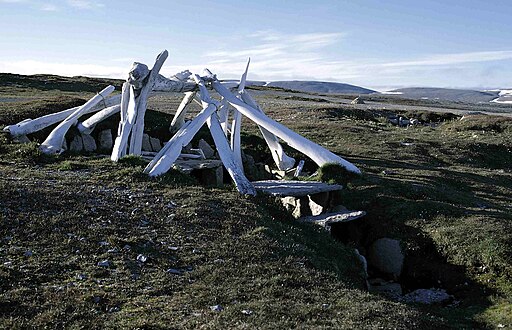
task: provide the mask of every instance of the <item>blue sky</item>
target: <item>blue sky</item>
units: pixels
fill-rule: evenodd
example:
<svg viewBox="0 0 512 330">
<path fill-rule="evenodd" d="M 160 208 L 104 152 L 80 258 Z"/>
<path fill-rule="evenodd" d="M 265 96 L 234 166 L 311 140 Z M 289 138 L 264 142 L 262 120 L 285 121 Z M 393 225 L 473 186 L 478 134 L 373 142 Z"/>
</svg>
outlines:
<svg viewBox="0 0 512 330">
<path fill-rule="evenodd" d="M 381 89 L 406 86 L 423 86 L 485 88 L 512 88 L 512 4 L 509 0 L 487 1 L 449 1 L 361 0 L 271 1 L 265 0 L 243 1 L 140 1 L 134 2 L 111 0 L 0 0 L 0 71 L 26 74 L 49 73 L 68 75 L 105 76 L 124 78 L 133 61 L 143 62 L 151 66 L 156 55 L 165 48 L 171 53 L 161 73 L 168 75 L 187 69 L 198 72 L 205 66 L 222 78 L 238 78 L 244 69 L 247 58 L 251 57 L 250 80 L 322 80 L 343 82 Z"/>
</svg>

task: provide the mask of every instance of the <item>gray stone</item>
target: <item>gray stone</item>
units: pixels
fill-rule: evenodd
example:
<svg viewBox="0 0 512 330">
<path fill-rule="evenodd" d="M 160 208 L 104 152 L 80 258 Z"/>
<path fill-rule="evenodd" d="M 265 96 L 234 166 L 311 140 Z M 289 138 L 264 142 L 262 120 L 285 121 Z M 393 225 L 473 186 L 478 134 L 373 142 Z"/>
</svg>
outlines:
<svg viewBox="0 0 512 330">
<path fill-rule="evenodd" d="M 382 272 L 393 276 L 393 278 L 398 278 L 402 271 L 404 259 L 404 255 L 400 246 L 400 241 L 388 238 L 382 238 L 375 241 L 370 247 L 368 251 L 368 261 L 370 265 Z"/>
<path fill-rule="evenodd" d="M 105 150 L 109 150 L 112 149 L 113 145 L 113 140 L 112 133 L 110 129 L 107 129 L 100 132 L 98 138 L 99 149 Z"/>
<path fill-rule="evenodd" d="M 198 174 L 198 178 L 201 183 L 207 186 L 221 186 L 223 183 L 223 167 L 221 166 L 216 166 L 218 167 L 209 168 L 205 168 L 197 170 L 196 171 Z"/>
<path fill-rule="evenodd" d="M 83 134 L 81 135 L 83 143 L 83 148 L 85 152 L 92 152 L 97 150 L 96 142 L 93 137 L 87 134 Z"/>
<path fill-rule="evenodd" d="M 290 212 L 293 212 L 295 209 L 296 208 L 298 199 L 295 197 L 291 196 L 288 196 L 280 198 L 281 202 L 286 209 Z"/>
<path fill-rule="evenodd" d="M 351 104 L 365 104 L 365 102 L 359 97 L 358 97 L 352 101 L 351 100 Z"/>
<path fill-rule="evenodd" d="M 324 210 L 324 207 L 321 205 L 316 203 L 311 197 L 312 196 L 308 196 L 308 205 L 311 211 L 311 213 L 314 217 L 315 216 L 322 214 Z"/>
<path fill-rule="evenodd" d="M 454 298 L 450 295 L 443 289 L 430 288 L 432 289 L 419 289 L 404 295 L 402 301 L 410 303 L 433 304 L 437 304 L 447 302 Z"/>
<path fill-rule="evenodd" d="M 258 176 L 258 171 L 259 171 L 257 167 L 253 157 L 249 155 L 245 155 L 245 160 L 243 160 L 243 165 L 245 173 L 249 176 L 247 177 L 253 178 Z"/>
<path fill-rule="evenodd" d="M 305 211 L 306 211 L 304 206 L 308 204 L 304 204 L 304 198 L 299 198 L 292 196 L 281 197 L 281 201 L 284 207 L 291 213 L 293 217 L 297 219 L 303 216 L 304 216 Z M 300 200 L 302 199 L 303 201 Z"/>
<path fill-rule="evenodd" d="M 315 212 L 313 212 L 313 208 L 311 205 L 312 213 L 313 215 L 317 215 L 323 213 L 328 209 L 329 205 L 330 193 L 328 192 L 320 192 L 322 193 L 318 193 L 309 195 L 309 197 L 310 203 L 314 203 L 315 207 L 320 208 L 321 208 L 320 212 L 315 214 Z"/>
<path fill-rule="evenodd" d="M 210 159 L 214 157 L 215 153 L 215 151 L 205 140 L 201 139 L 198 144 L 198 148 L 202 150 L 204 155 L 207 159 Z"/>
<path fill-rule="evenodd" d="M 150 138 L 148 134 L 143 134 L 142 145 L 142 150 L 145 151 L 152 151 L 152 148 L 150 142 Z"/>
<path fill-rule="evenodd" d="M 368 277 L 368 266 L 366 258 L 362 255 L 360 253 L 358 249 L 353 249 L 356 251 L 354 251 L 356 255 L 359 259 L 363 268 L 365 276 L 365 279 L 369 278 Z"/>
<path fill-rule="evenodd" d="M 220 305 L 213 305 L 215 306 L 210 306 L 210 310 L 214 312 L 221 312 L 223 309 L 224 308 Z"/>
<path fill-rule="evenodd" d="M 178 269 L 172 268 L 169 269 L 165 272 L 175 275 L 181 275 L 182 273 L 182 271 Z"/>
<path fill-rule="evenodd" d="M 83 149 L 83 141 L 81 136 L 80 135 L 76 135 L 70 143 L 69 150 L 73 152 L 81 152 Z"/>
<path fill-rule="evenodd" d="M 157 138 L 150 137 L 150 144 L 153 152 L 159 152 L 162 148 L 161 141 Z"/>
<path fill-rule="evenodd" d="M 108 260 L 104 260 L 99 262 L 96 264 L 100 267 L 103 267 L 108 268 L 112 266 L 111 262 Z"/>
</svg>

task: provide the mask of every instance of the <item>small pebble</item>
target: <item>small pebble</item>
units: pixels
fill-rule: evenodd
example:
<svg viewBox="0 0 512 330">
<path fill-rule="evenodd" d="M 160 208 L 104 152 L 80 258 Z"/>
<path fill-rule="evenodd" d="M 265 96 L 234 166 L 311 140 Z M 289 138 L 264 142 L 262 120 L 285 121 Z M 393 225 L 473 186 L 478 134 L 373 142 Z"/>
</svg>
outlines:
<svg viewBox="0 0 512 330">
<path fill-rule="evenodd" d="M 111 266 L 111 262 L 107 260 L 104 260 L 97 263 L 97 265 L 101 267 L 105 267 L 107 268 Z"/>
<path fill-rule="evenodd" d="M 167 274 L 168 273 L 175 275 L 180 275 L 183 273 L 178 269 L 171 268 L 167 270 Z"/>
<path fill-rule="evenodd" d="M 250 315 L 254 313 L 250 310 L 242 310 L 242 312 L 241 310 L 242 314 L 246 315 Z"/>
<path fill-rule="evenodd" d="M 224 308 L 220 305 L 212 305 L 214 306 L 210 306 L 210 310 L 214 312 L 221 312 L 223 309 Z"/>
</svg>

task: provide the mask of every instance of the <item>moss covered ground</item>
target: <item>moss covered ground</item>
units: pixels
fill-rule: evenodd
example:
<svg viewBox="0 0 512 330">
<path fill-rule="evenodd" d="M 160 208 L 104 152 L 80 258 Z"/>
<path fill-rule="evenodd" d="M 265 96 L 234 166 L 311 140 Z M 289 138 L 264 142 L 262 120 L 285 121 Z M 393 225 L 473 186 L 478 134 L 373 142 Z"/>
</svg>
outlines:
<svg viewBox="0 0 512 330">
<path fill-rule="evenodd" d="M 428 125 L 404 128 L 387 123 L 391 99 L 352 107 L 345 96 L 318 96 L 267 90 L 254 90 L 255 97 L 271 117 L 360 166 L 364 176 L 351 179 L 340 197 L 346 207 L 368 212 L 349 236 L 333 227 L 334 238 L 320 228 L 298 223 L 279 205 L 266 197 L 249 198 L 241 196 L 229 185 L 218 188 L 201 187 L 193 178 L 174 172 L 153 180 L 141 174 L 143 164 L 136 159 L 114 164 L 102 155 L 66 155 L 47 157 L 39 154 L 36 143 L 22 145 L 14 143 L 7 134 L 0 135 L 0 328 L 285 328 L 392 328 L 407 329 L 512 327 L 512 199 L 512 120 L 503 117 L 483 116 L 466 117 L 424 114 L 425 103 L 418 110 L 402 109 L 424 117 Z M 362 268 L 354 252 L 381 237 L 400 238 L 407 257 L 402 282 L 405 289 L 441 287 L 456 297 L 450 305 L 428 307 L 397 302 L 366 292 Z M 80 84 L 58 90 L 29 85 L 26 90 L 23 83 L 1 85 L 0 94 L 10 102 L 0 102 L 0 126 L 65 108 L 91 96 L 91 91 Z M 247 152 L 262 160 L 269 160 L 255 126 L 244 120 L 244 140 Z M 149 103 L 152 109 L 173 113 L 177 99 L 161 96 Z M 316 168 L 307 158 L 305 168 L 312 172 Z M 161 122 L 153 118 L 155 132 L 161 130 Z M 289 150 L 299 160 L 302 156 Z"/>
</svg>

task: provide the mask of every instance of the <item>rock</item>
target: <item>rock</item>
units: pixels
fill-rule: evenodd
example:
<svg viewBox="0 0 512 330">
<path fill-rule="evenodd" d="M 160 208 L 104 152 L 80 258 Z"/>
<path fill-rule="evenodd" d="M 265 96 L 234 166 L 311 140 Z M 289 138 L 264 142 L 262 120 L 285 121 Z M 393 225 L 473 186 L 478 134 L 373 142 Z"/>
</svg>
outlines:
<svg viewBox="0 0 512 330">
<path fill-rule="evenodd" d="M 356 255 L 359 259 L 363 267 L 364 272 L 365 274 L 365 278 L 368 278 L 368 267 L 366 258 L 362 255 L 360 254 L 358 249 L 353 249 L 356 251 L 354 251 Z"/>
<path fill-rule="evenodd" d="M 271 172 L 276 178 L 280 179 L 284 179 L 287 173 L 285 172 L 287 171 L 281 170 L 271 170 Z"/>
<path fill-rule="evenodd" d="M 150 144 L 153 152 L 159 152 L 162 148 L 161 141 L 157 138 L 150 137 Z"/>
<path fill-rule="evenodd" d="M 108 268 L 111 267 L 112 264 L 111 263 L 109 260 L 104 260 L 99 262 L 98 261 L 97 266 L 102 267 Z"/>
<path fill-rule="evenodd" d="M 150 142 L 150 138 L 148 134 L 143 134 L 142 145 L 142 150 L 145 151 L 152 151 L 151 143 Z"/>
<path fill-rule="evenodd" d="M 352 102 L 351 100 L 351 104 L 365 104 L 365 102 L 359 97 L 355 98 Z"/>
<path fill-rule="evenodd" d="M 432 304 L 438 304 L 447 302 L 453 299 L 453 296 L 450 295 L 443 289 L 430 288 L 432 289 L 419 289 L 409 293 L 405 295 L 402 299 L 405 302 L 411 303 Z"/>
<path fill-rule="evenodd" d="M 263 180 L 272 178 L 272 175 L 268 172 L 266 167 L 269 166 L 263 163 L 257 163 L 256 165 L 259 175 Z"/>
<path fill-rule="evenodd" d="M 213 158 L 215 154 L 215 151 L 205 140 L 201 139 L 198 144 L 198 148 L 202 150 L 204 155 L 207 159 Z"/>
<path fill-rule="evenodd" d="M 399 123 L 398 123 L 400 127 L 408 126 L 410 123 L 409 119 L 408 119 L 404 117 L 399 117 Z"/>
<path fill-rule="evenodd" d="M 371 266 L 382 272 L 390 275 L 395 279 L 399 277 L 403 268 L 404 256 L 400 246 L 400 241 L 388 238 L 382 238 L 375 241 L 370 247 L 368 251 L 368 261 Z"/>
<path fill-rule="evenodd" d="M 166 272 L 174 275 L 181 275 L 182 273 L 182 271 L 178 269 L 171 268 L 166 271 Z"/>
<path fill-rule="evenodd" d="M 399 123 L 399 118 L 397 117 L 392 117 L 388 118 L 389 122 L 394 125 L 398 125 Z"/>
<path fill-rule="evenodd" d="M 308 205 L 311 211 L 311 215 L 316 216 L 322 214 L 323 210 L 324 212 L 324 207 L 321 205 L 316 203 L 311 197 L 312 196 L 308 196 Z"/>
<path fill-rule="evenodd" d="M 221 312 L 224 308 L 220 305 L 213 305 L 215 306 L 210 306 L 210 310 L 214 312 Z"/>
<path fill-rule="evenodd" d="M 243 168 L 246 175 L 250 180 L 258 179 L 261 178 L 261 175 L 254 159 L 251 155 L 245 155 L 243 162 Z"/>
<path fill-rule="evenodd" d="M 88 278 L 86 274 L 78 274 L 77 277 L 78 280 L 82 281 L 87 279 Z"/>
<path fill-rule="evenodd" d="M 197 174 L 198 181 L 207 186 L 214 186 L 218 187 L 223 185 L 223 178 L 224 170 L 222 166 L 214 166 L 216 167 L 198 169 L 198 170 L 193 171 Z"/>
<path fill-rule="evenodd" d="M 394 300 L 400 300 L 402 295 L 402 289 L 400 283 L 389 282 L 388 283 L 384 283 L 381 285 L 371 285 L 369 286 L 369 290 L 370 292 L 380 294 Z"/>
<path fill-rule="evenodd" d="M 83 145 L 83 150 L 86 152 L 92 152 L 97 150 L 96 142 L 93 137 L 87 134 L 82 134 L 81 137 L 82 137 Z"/>
<path fill-rule="evenodd" d="M 80 135 L 76 135 L 70 143 L 69 148 L 70 151 L 75 152 L 81 152 L 83 149 L 83 141 L 81 136 Z"/>
<path fill-rule="evenodd" d="M 302 197 L 302 198 L 291 196 L 288 196 L 280 198 L 281 202 L 286 209 L 291 213 L 293 217 L 297 219 L 301 217 L 306 215 L 310 215 L 310 212 L 308 203 L 306 198 Z"/>
<path fill-rule="evenodd" d="M 297 205 L 298 199 L 295 197 L 291 196 L 288 196 L 280 198 L 281 202 L 286 209 L 287 211 L 292 212 L 294 211 Z"/>
<path fill-rule="evenodd" d="M 106 150 L 111 150 L 113 146 L 113 140 L 112 133 L 110 129 L 107 129 L 100 132 L 98 138 L 99 149 Z"/>
<path fill-rule="evenodd" d="M 316 203 L 324 207 L 324 208 L 328 208 L 331 196 L 330 191 L 324 191 L 326 192 L 321 192 L 309 195 L 311 200 L 312 200 Z"/>
</svg>

